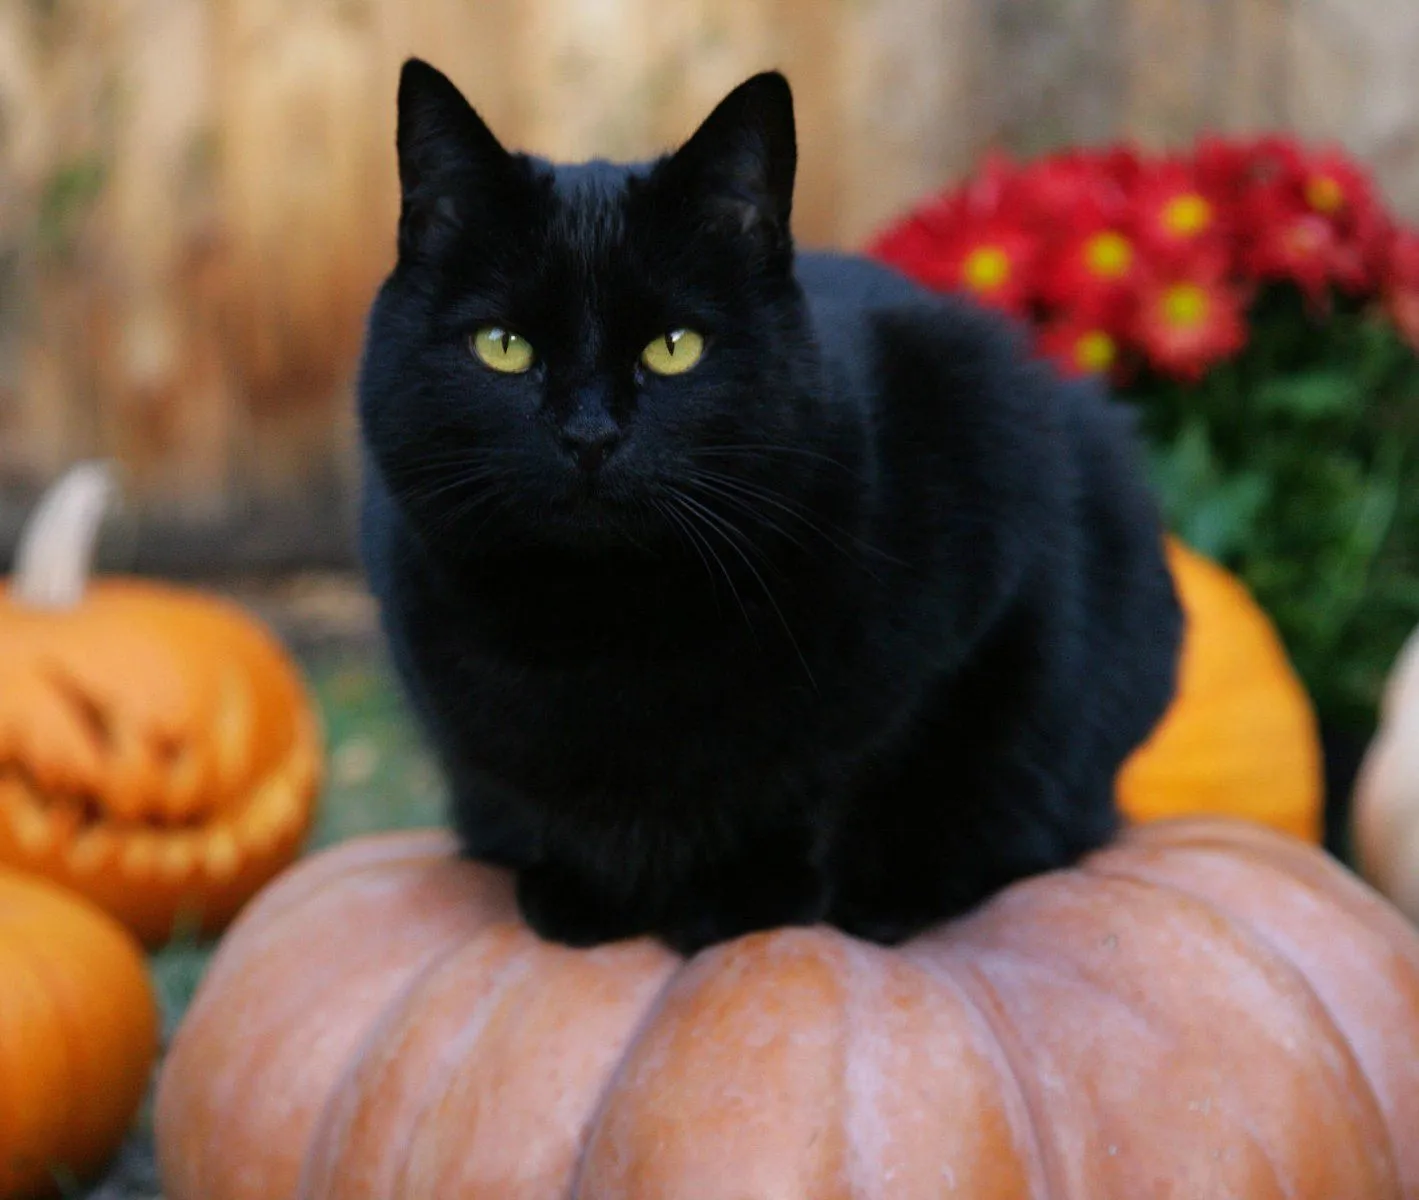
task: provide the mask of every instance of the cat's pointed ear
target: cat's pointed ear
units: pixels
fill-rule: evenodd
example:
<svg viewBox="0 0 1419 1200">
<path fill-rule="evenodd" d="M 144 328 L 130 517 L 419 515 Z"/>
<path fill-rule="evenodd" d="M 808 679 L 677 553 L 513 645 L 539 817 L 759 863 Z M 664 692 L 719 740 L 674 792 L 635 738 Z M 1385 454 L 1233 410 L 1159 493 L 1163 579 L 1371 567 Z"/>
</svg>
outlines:
<svg viewBox="0 0 1419 1200">
<path fill-rule="evenodd" d="M 777 71 L 760 73 L 739 85 L 722 100 L 693 135 L 665 164 L 666 173 L 743 232 L 758 231 L 777 243 L 788 244 L 797 153 L 792 94 L 787 79 Z"/>
<path fill-rule="evenodd" d="M 477 188 L 508 168 L 511 158 L 459 90 L 443 73 L 419 59 L 408 59 L 401 72 L 398 94 L 397 148 L 402 198 L 400 226 L 400 251 L 414 251 L 460 227 L 467 218 L 466 207 Z"/>
</svg>

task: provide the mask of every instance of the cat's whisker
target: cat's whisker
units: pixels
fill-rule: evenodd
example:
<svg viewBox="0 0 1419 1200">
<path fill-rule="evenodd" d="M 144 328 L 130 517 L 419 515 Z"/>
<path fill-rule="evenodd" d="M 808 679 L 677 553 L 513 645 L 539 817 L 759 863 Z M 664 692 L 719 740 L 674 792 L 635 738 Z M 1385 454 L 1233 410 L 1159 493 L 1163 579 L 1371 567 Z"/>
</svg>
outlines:
<svg viewBox="0 0 1419 1200">
<path fill-rule="evenodd" d="M 736 554 L 759 585 L 778 619 L 803 668 L 804 672 L 815 692 L 819 689 L 816 680 L 798 641 L 772 590 L 741 545 L 741 541 L 751 549 L 763 555 L 737 526 L 699 501 L 678 491 L 678 498 L 693 510 L 698 511 L 709 525 Z"/>
<path fill-rule="evenodd" d="M 753 520 L 756 525 L 770 533 L 783 538 L 806 553 L 809 548 L 803 541 L 744 498 L 722 490 L 715 485 L 693 477 L 685 481 L 686 487 L 718 502 L 729 506 L 732 510 Z"/>
<path fill-rule="evenodd" d="M 907 567 L 906 563 L 869 543 L 847 529 L 831 524 L 825 529 L 808 516 L 806 507 L 777 492 L 752 482 L 714 471 L 691 469 L 691 475 L 699 481 L 714 483 L 776 508 L 795 519 L 846 556 L 852 558 L 850 549 L 830 534 L 829 529 L 861 551 L 896 566 Z"/>
<path fill-rule="evenodd" d="M 719 613 L 719 595 L 714 572 L 693 528 L 687 526 L 684 516 L 668 505 L 661 503 L 660 499 L 653 496 L 650 500 L 651 507 L 669 523 L 676 532 L 676 536 L 681 543 L 691 548 L 702 564 L 711 585 L 711 590 L 715 600 L 716 609 Z"/>
<path fill-rule="evenodd" d="M 743 459 L 757 457 L 766 458 L 774 455 L 795 456 L 810 459 L 836 468 L 856 477 L 857 471 L 829 455 L 805 447 L 769 444 L 721 444 L 697 448 L 694 452 L 695 457 L 727 457 Z"/>
<path fill-rule="evenodd" d="M 707 493 L 715 495 L 727 503 L 735 504 L 740 510 L 754 515 L 765 527 L 786 537 L 802 548 L 806 548 L 803 542 L 794 537 L 782 526 L 768 520 L 767 515 L 756 507 L 757 503 L 765 504 L 800 522 L 809 530 L 837 549 L 847 552 L 820 527 L 804 515 L 800 510 L 774 495 L 718 473 L 693 470 L 688 474 L 694 485 Z"/>
<path fill-rule="evenodd" d="M 703 531 L 696 528 L 697 524 L 703 524 L 703 518 L 697 516 L 693 509 L 684 506 L 688 498 L 678 491 L 672 491 L 668 497 L 671 504 L 683 517 L 687 531 L 695 531 L 695 537 L 706 553 L 714 560 L 740 611 L 751 636 L 758 640 L 757 630 L 730 571 L 710 540 Z"/>
</svg>

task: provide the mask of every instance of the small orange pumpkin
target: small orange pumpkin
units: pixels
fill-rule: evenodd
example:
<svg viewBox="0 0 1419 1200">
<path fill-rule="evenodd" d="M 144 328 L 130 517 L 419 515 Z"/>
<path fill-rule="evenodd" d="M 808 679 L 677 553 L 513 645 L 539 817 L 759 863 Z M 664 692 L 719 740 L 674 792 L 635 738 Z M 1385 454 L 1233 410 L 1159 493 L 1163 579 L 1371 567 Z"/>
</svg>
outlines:
<svg viewBox="0 0 1419 1200">
<path fill-rule="evenodd" d="M 1126 816 L 1136 822 L 1194 815 L 1222 815 L 1250 819 L 1311 842 L 1322 838 L 1324 778 L 1317 722 L 1309 696 L 1291 664 L 1273 624 L 1238 579 L 1224 569 L 1170 537 L 1166 549 L 1186 621 L 1176 698 L 1152 736 L 1125 764 L 1118 778 L 1119 802 Z"/>
<path fill-rule="evenodd" d="M 0 581 L 0 861 L 41 874 L 88 896 L 154 946 L 187 922 L 209 933 L 221 929 L 248 898 L 295 858 L 307 831 L 323 768 L 320 728 L 299 676 L 280 645 L 237 606 L 190 590 L 132 579 L 87 580 L 89 556 L 111 485 L 106 468 L 81 466 L 51 491 L 28 528 L 10 585 Z"/>
<path fill-rule="evenodd" d="M 53 1193 L 57 1179 L 92 1177 L 117 1150 L 144 1097 L 157 1047 L 158 1009 L 141 951 L 127 930 L 80 898 L 38 878 L 0 868 L 0 1199 L 9 1200 Z"/>
<path fill-rule="evenodd" d="M 821 928 L 768 931 L 709 949 L 688 962 L 646 939 L 578 951 L 541 942 L 518 920 L 507 875 L 458 858 L 442 833 L 390 835 L 351 842 L 299 865 L 257 900 L 226 939 L 178 1033 L 160 1079 L 155 1122 L 167 1200 L 375 1200 L 489 1196 L 502 1200 L 732 1200 L 765 1196 L 843 1200 L 952 1196 L 967 1200 L 1124 1200 L 1168 1196 L 1309 1200 L 1413 1200 L 1419 1185 L 1419 938 L 1395 911 L 1318 850 L 1244 821 L 1195 821 L 1140 826 L 1078 867 L 1018 883 L 968 917 L 890 951 Z"/>
</svg>

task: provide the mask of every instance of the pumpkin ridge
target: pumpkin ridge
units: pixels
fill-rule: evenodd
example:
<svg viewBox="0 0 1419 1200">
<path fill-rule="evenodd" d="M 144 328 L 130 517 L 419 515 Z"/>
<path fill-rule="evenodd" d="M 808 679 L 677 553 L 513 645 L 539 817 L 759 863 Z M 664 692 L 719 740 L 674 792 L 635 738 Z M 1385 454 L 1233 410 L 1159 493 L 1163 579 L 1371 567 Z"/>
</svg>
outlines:
<svg viewBox="0 0 1419 1200">
<path fill-rule="evenodd" d="M 411 970 L 488 923 L 488 914 L 506 912 L 506 889 L 450 854 L 430 853 L 400 862 L 383 877 L 355 875 L 353 888 L 317 888 L 302 907 L 267 920 L 258 915 L 225 941 L 172 1042 L 158 1091 L 154 1119 L 168 1195 L 216 1196 L 225 1180 L 238 1196 L 293 1196 L 313 1126 L 352 1046 L 377 1019 Z M 169 1138 L 169 1130 L 195 1124 L 206 1128 L 205 1142 L 228 1146 L 211 1159 Z M 231 1027 L 229 1004 L 238 995 L 244 1036 L 214 1054 L 213 1037 Z M 339 869 L 363 862 L 362 857 L 328 850 Z M 295 866 L 292 875 L 299 879 L 307 867 Z M 250 1106 L 241 1102 L 249 1096 L 263 1098 Z M 322 959 L 333 947 L 337 961 Z M 274 1158 L 262 1159 L 275 1146 Z"/>
<path fill-rule="evenodd" d="M 1328 1045 L 1339 1054 L 1340 1062 L 1334 1066 L 1311 1054 L 1310 1060 L 1322 1062 L 1324 1077 L 1336 1079 L 1338 1095 L 1348 1099 L 1342 1115 L 1357 1149 L 1368 1149 L 1386 1155 L 1382 1161 L 1366 1155 L 1373 1171 L 1384 1173 L 1390 1188 L 1384 1192 L 1364 1191 L 1365 1200 L 1397 1200 L 1406 1194 L 1400 1185 L 1400 1160 L 1394 1150 L 1394 1139 L 1383 1115 L 1386 1111 L 1352 1043 L 1317 994 L 1305 972 L 1248 923 L 1203 895 L 1197 895 L 1168 879 L 1157 880 L 1107 868 L 1112 851 L 1108 848 L 1086 858 L 1066 876 L 1080 886 L 1079 876 L 1087 876 L 1127 889 L 1166 898 L 1173 910 L 1186 906 L 1214 927 L 1219 942 L 1230 941 L 1240 960 L 1263 977 L 1271 1000 L 1283 1003 L 1308 1029 L 1323 1037 L 1329 1029 Z M 1096 974 L 1083 970 L 1072 954 L 1052 957 L 1049 969 L 1052 979 L 1067 979 L 1104 994 L 1151 1027 L 1155 1022 L 1117 992 L 1102 986 Z M 1252 1152 L 1259 1155 L 1277 1186 L 1266 1195 L 1291 1195 L 1281 1188 L 1278 1163 L 1269 1141 L 1262 1140 L 1250 1117 L 1238 1117 L 1235 1124 L 1248 1135 Z M 997 934 L 986 932 L 985 943 L 998 955 L 1029 957 L 1032 951 L 996 943 Z M 1366 1134 L 1378 1123 L 1384 1126 L 1383 1146 L 1365 1147 L 1363 1137 L 1354 1141 L 1354 1133 Z M 1154 826 L 1140 832 L 1130 852 L 1137 858 L 1146 855 Z M 1011 894 L 1021 895 L 1047 887 L 1047 876 L 1016 885 Z M 1031 1106 L 1046 1119 L 1034 1129 L 1048 1131 L 1054 1128 L 1044 1105 Z M 1279 835 L 1257 828 L 1263 848 L 1277 844 Z M 991 995 L 995 991 L 975 963 L 966 964 Z M 968 937 L 961 949 L 968 956 L 974 952 Z M 1230 843 L 1219 837 L 1214 844 L 1224 851 Z M 943 943 L 948 955 L 958 947 L 952 942 Z M 1034 1079 L 1038 1073 L 1027 1068 L 1023 1078 Z M 1013 1032 L 1015 1025 L 1007 1020 L 1005 1027 Z M 1062 1159 L 1048 1160 L 1051 1168 Z M 1051 1192 L 1048 1200 L 1062 1200 Z M 1363 1080 L 1363 1092 L 1354 1085 Z M 1051 1170 L 1050 1179 L 1061 1177 Z"/>
<path fill-rule="evenodd" d="M 570 1179 L 566 1200 L 576 1200 L 580 1196 L 588 1155 L 612 1099 L 628 1070 L 633 1051 L 641 1042 L 644 1035 L 662 1011 L 670 992 L 689 965 L 710 951 L 702 951 L 700 955 L 687 959 L 677 955 L 679 961 L 676 968 L 668 972 L 628 1036 L 614 1070 L 610 1072 L 600 1094 L 589 1113 Z"/>
<path fill-rule="evenodd" d="M 311 1200 L 321 1194 L 312 1191 L 316 1181 L 312 1179 L 321 1163 L 323 1143 L 333 1139 L 344 1141 L 341 1134 L 352 1118 L 352 1112 L 338 1113 L 336 1106 L 351 1092 L 370 1051 L 396 1022 L 404 1004 L 430 974 L 460 952 L 467 943 L 452 943 L 422 966 L 396 991 L 378 1017 L 354 1043 L 349 1060 L 340 1072 L 312 1124 L 308 1147 L 304 1155 L 294 1200 Z M 307 893 L 307 899 L 315 893 Z"/>
<path fill-rule="evenodd" d="M 976 965 L 966 962 L 957 970 L 948 957 L 943 960 L 924 955 L 919 958 L 913 957 L 939 978 L 947 978 L 957 987 L 967 1002 L 967 1009 L 989 1033 L 989 1042 L 998 1049 L 997 1060 L 1004 1079 L 1013 1087 L 1025 1114 L 1025 1131 L 1029 1139 L 1032 1163 L 1032 1187 L 1061 1176 L 1061 1156 L 1052 1141 L 1047 1142 L 1041 1133 L 1046 1127 L 1045 1106 L 1039 1096 L 1024 1083 L 1030 1073 L 1021 1067 L 1021 1037 L 996 996 L 995 989 Z M 1049 1200 L 1067 1200 L 1062 1197 L 1049 1197 Z M 1038 1196 L 1046 1195 L 1041 1186 Z"/>
<path fill-rule="evenodd" d="M 1395 952 L 1419 972 L 1419 945 L 1413 941 L 1411 924 L 1388 902 L 1375 903 L 1377 896 L 1362 879 L 1325 856 L 1314 857 L 1304 845 L 1293 838 L 1283 838 L 1251 822 L 1236 818 L 1209 818 L 1205 820 L 1180 820 L 1129 830 L 1121 841 L 1138 849 L 1154 841 L 1161 847 L 1229 854 L 1240 844 L 1286 878 L 1309 888 L 1323 887 L 1332 903 L 1338 904 L 1347 914 L 1364 923 L 1380 917 L 1395 933 Z"/>
<path fill-rule="evenodd" d="M 445 1047 L 443 1063 L 437 1068 L 421 1093 L 414 1122 L 415 1130 L 425 1128 L 425 1117 L 446 1102 L 461 1062 L 458 1052 L 471 1048 L 484 1033 L 507 987 L 528 976 L 531 969 L 524 954 L 518 956 L 515 944 L 502 953 L 502 960 L 489 979 L 487 990 L 467 1017 L 455 1038 Z M 353 1052 L 352 1062 L 358 1065 L 375 1041 L 375 1034 L 383 1035 L 407 1013 L 401 1002 L 427 985 L 437 973 L 437 969 L 468 952 L 488 953 L 493 941 L 516 942 L 516 927 L 509 921 L 500 921 L 485 927 L 468 940 L 452 946 L 434 962 L 422 965 L 412 982 L 393 997 Z M 413 1170 L 414 1160 L 421 1147 L 417 1131 L 401 1148 L 396 1165 L 390 1173 L 395 1184 L 394 1195 L 402 1195 Z M 297 1200 L 325 1200 L 300 1190 Z M 315 1128 L 322 1130 L 325 1112 Z M 338 1092 L 333 1092 L 328 1104 L 336 1099 Z"/>
<path fill-rule="evenodd" d="M 907 1080 L 893 1071 L 891 1029 L 893 1023 L 892 992 L 920 987 L 928 1009 L 936 998 L 948 998 L 952 1022 L 961 1021 L 969 1035 L 956 1034 L 965 1057 L 941 1061 L 933 1057 L 929 1067 L 916 1060 L 916 1068 L 938 1080 L 964 1072 L 971 1077 L 983 1067 L 989 1072 L 990 1086 L 977 1089 L 993 1096 L 1017 1166 L 1022 1196 L 1039 1197 L 1047 1195 L 1031 1113 L 989 1023 L 981 1017 L 975 1001 L 947 965 L 930 962 L 908 951 L 898 954 L 892 948 L 844 937 L 843 1090 L 844 1167 L 851 1197 L 870 1195 L 879 1180 L 893 1180 L 893 1156 L 912 1174 L 911 1156 L 901 1153 L 911 1138 L 882 1106 L 892 1107 L 892 1084 L 901 1089 Z M 912 1108 L 955 1119 L 971 1109 L 929 1107 L 921 1096 Z M 956 1171 L 943 1159 L 939 1175 L 954 1192 Z M 863 1061 L 886 1071 L 864 1084 Z M 916 1046 L 930 1055 L 931 1042 L 921 1041 Z M 914 1032 L 930 1037 L 932 1030 Z"/>
<path fill-rule="evenodd" d="M 1367 1125 L 1381 1129 L 1384 1138 L 1386 1166 L 1396 1200 L 1402 1200 L 1403 1192 L 1400 1176 L 1400 1159 L 1389 1123 L 1384 1120 L 1384 1107 L 1348 1033 L 1317 991 L 1310 978 L 1284 950 L 1252 921 L 1241 914 L 1224 911 L 1209 897 L 1174 881 L 1154 880 L 1117 868 L 1086 861 L 1082 866 L 1087 874 L 1163 893 L 1182 897 L 1196 904 L 1257 950 L 1268 967 L 1298 985 L 1298 994 L 1304 1006 L 1329 1033 L 1332 1045 L 1344 1054 L 1351 1095 L 1361 1096 Z M 1278 1168 L 1269 1142 L 1258 1137 L 1249 1119 L 1244 1124 L 1255 1148 L 1260 1149 L 1280 1189 Z"/>
</svg>

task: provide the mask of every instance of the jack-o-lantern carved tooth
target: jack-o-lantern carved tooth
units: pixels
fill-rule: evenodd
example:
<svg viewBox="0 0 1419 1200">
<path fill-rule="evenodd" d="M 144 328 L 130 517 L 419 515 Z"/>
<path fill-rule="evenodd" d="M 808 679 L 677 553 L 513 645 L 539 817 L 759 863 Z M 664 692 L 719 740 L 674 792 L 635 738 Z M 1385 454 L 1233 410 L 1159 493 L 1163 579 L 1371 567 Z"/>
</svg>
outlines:
<svg viewBox="0 0 1419 1200">
<path fill-rule="evenodd" d="M 56 845 L 58 832 L 55 819 L 46 809 L 28 804 L 13 805 L 9 810 L 10 823 L 16 840 L 23 849 L 37 858 L 48 854 Z"/>
<path fill-rule="evenodd" d="M 216 828 L 206 835 L 201 846 L 201 859 L 203 868 L 208 877 L 215 881 L 224 881 L 233 877 L 239 869 L 242 861 L 242 848 L 233 832 L 226 828 Z"/>
<path fill-rule="evenodd" d="M 71 844 L 65 856 L 65 860 L 72 875 L 78 879 L 92 878 L 112 867 L 119 851 L 119 841 L 116 832 L 104 827 L 92 827 L 79 834 Z"/>
</svg>

